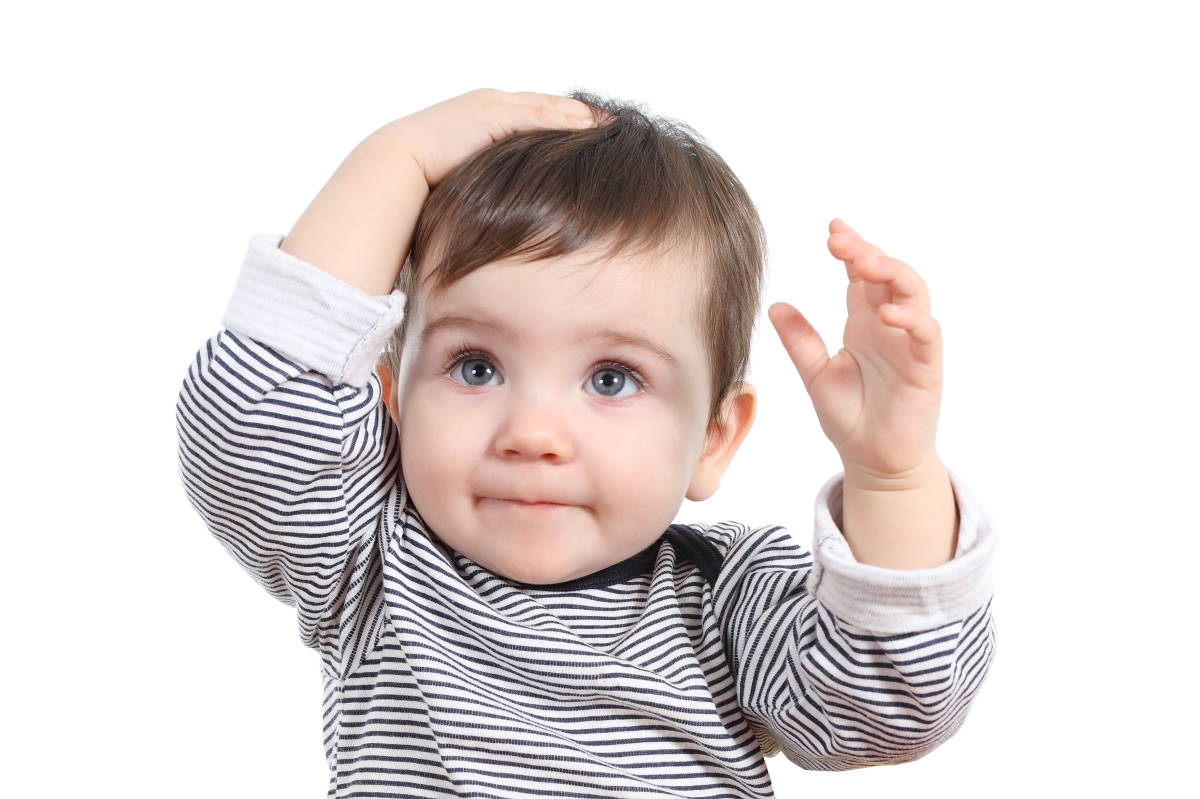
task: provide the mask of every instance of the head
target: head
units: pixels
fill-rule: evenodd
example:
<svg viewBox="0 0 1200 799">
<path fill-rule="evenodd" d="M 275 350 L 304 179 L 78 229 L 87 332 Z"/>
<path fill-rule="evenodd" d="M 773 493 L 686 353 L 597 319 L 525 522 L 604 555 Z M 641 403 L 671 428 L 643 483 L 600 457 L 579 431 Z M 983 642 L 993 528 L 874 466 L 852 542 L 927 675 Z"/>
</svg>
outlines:
<svg viewBox="0 0 1200 799">
<path fill-rule="evenodd" d="M 759 218 L 743 187 L 725 163 L 690 128 L 648 116 L 636 107 L 577 94 L 606 121 L 592 130 L 519 133 L 481 151 L 431 192 L 398 286 L 409 296 L 406 320 L 380 363 L 389 408 L 399 427 L 405 480 L 414 504 L 439 538 L 489 570 L 526 583 L 552 583 L 583 576 L 631 556 L 653 543 L 674 517 L 685 496 L 698 501 L 711 495 L 754 419 L 755 396 L 745 377 L 766 252 Z"/>
</svg>

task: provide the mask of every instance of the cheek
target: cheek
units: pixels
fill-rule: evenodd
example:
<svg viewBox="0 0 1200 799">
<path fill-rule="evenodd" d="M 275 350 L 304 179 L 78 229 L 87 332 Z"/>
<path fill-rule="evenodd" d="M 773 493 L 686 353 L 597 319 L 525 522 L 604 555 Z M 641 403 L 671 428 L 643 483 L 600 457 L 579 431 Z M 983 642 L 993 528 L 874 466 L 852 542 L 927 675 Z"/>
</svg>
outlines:
<svg viewBox="0 0 1200 799">
<path fill-rule="evenodd" d="M 481 456 L 481 432 L 471 429 L 475 421 L 470 415 L 449 413 L 435 398 L 423 396 L 420 391 L 405 395 L 400 421 L 401 456 L 404 480 L 414 502 L 433 527 L 438 528 L 437 517 L 454 510 L 456 502 L 461 502 L 461 489 L 467 482 L 468 475 Z"/>
<path fill-rule="evenodd" d="M 629 423 L 605 425 L 605 429 L 596 431 L 591 448 L 592 473 L 601 491 L 606 509 L 617 516 L 635 519 L 640 516 L 643 525 L 653 518 L 657 523 L 665 514 L 667 524 L 678 509 L 688 485 L 698 455 L 688 428 L 675 413 L 660 412 Z"/>
</svg>

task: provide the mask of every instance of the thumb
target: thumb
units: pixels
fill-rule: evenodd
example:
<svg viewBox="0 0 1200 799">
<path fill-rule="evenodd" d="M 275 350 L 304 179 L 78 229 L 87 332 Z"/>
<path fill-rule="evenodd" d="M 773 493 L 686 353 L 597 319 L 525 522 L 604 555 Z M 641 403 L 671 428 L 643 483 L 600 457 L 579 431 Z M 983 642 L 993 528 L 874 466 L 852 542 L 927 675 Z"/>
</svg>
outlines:
<svg viewBox="0 0 1200 799">
<path fill-rule="evenodd" d="M 768 310 L 768 316 L 807 389 L 811 390 L 811 384 L 824 369 L 830 359 L 825 345 L 819 334 L 798 310 L 786 303 L 775 303 Z"/>
</svg>

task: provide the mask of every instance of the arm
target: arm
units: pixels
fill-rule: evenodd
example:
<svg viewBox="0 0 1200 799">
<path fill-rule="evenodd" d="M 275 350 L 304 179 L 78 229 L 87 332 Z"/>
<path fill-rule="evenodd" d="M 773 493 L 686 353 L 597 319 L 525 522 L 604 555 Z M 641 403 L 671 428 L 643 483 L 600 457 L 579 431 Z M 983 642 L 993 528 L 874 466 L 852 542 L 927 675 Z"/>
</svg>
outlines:
<svg viewBox="0 0 1200 799">
<path fill-rule="evenodd" d="M 990 564 L 996 538 L 983 512 L 957 481 L 952 485 L 961 511 L 960 538 L 954 561 L 927 570 L 889 570 L 857 563 L 837 525 L 842 505 L 842 481 L 835 478 L 821 491 L 816 508 L 815 561 L 780 528 L 759 530 L 738 537 L 730 546 L 713 600 L 735 677 L 738 701 L 769 755 L 776 742 L 793 762 L 806 769 L 835 770 L 904 762 L 919 758 L 950 738 L 962 724 L 991 663 L 996 642 L 990 612 L 991 581 Z"/>
<path fill-rule="evenodd" d="M 486 89 L 465 94 L 390 123 L 372 134 L 352 151 L 298 220 L 280 248 L 373 296 L 390 293 L 410 248 L 417 221 L 430 190 L 475 152 L 515 132 L 543 128 L 582 128 L 594 125 L 591 109 L 579 101 L 558 96 L 529 93 L 512 94 Z"/>
<path fill-rule="evenodd" d="M 380 382 L 372 371 L 379 353 L 401 320 L 403 296 L 391 292 L 430 186 L 484 145 L 520 129 L 591 124 L 590 109 L 566 98 L 482 90 L 454 99 L 387 125 L 356 148 L 309 206 L 285 242 L 262 236 L 253 239 L 220 333 L 201 350 L 184 383 L 177 410 L 181 473 L 189 498 L 226 549 L 273 595 L 297 608 L 303 642 L 320 651 L 330 675 L 344 676 L 372 646 L 382 608 L 379 551 L 382 515 L 393 495 L 400 464 L 394 431 L 380 403 Z M 561 111 L 586 112 L 586 120 Z"/>
<path fill-rule="evenodd" d="M 894 569 L 923 569 L 947 562 L 954 555 L 957 520 L 950 480 L 934 448 L 942 385 L 942 346 L 939 325 L 930 315 L 930 299 L 925 284 L 909 265 L 887 256 L 837 219 L 830 224 L 829 250 L 844 262 L 849 280 L 847 295 L 848 316 L 841 351 L 831 358 L 820 336 L 793 306 L 777 302 L 768 314 L 808 390 L 824 432 L 837 448 L 845 469 L 842 530 L 858 562 Z"/>
<path fill-rule="evenodd" d="M 992 531 L 980 511 L 943 468 L 934 446 L 941 390 L 941 340 L 924 283 L 909 266 L 885 255 L 836 219 L 830 226 L 829 251 L 845 263 L 849 280 L 844 348 L 831 359 L 819 335 L 796 309 L 781 302 L 769 314 L 811 397 L 823 429 L 841 455 L 846 475 L 827 484 L 818 501 L 814 562 L 780 530 L 741 539 L 725 561 L 734 567 L 722 578 L 718 611 L 737 678 L 739 700 L 753 725 L 769 730 L 793 761 L 806 768 L 840 769 L 917 759 L 950 737 L 959 727 L 992 659 L 994 632 L 990 616 Z"/>
<path fill-rule="evenodd" d="M 379 381 L 370 376 L 371 340 L 381 341 L 400 322 L 401 298 L 371 298 L 278 250 L 278 237 L 254 237 L 225 319 L 226 328 L 199 351 L 183 384 L 177 407 L 180 471 L 190 501 L 225 548 L 268 592 L 296 609 L 302 641 L 320 653 L 328 674 L 341 678 L 372 648 L 382 609 L 379 535 L 381 512 L 391 496 L 400 465 L 390 417 L 381 409 Z M 329 376 L 360 372 L 363 385 L 356 387 Z"/>
</svg>

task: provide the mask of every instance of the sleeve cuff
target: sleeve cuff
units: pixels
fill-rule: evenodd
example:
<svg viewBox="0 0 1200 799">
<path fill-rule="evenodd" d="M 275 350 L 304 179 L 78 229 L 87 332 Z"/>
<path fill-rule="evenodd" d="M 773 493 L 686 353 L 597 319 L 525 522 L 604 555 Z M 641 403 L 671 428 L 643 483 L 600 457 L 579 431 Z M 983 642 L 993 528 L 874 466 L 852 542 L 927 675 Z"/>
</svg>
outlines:
<svg viewBox="0 0 1200 799">
<path fill-rule="evenodd" d="M 816 504 L 815 561 L 810 578 L 810 590 L 822 605 L 840 619 L 859 628 L 880 634 L 908 633 L 933 629 L 962 620 L 985 605 L 993 595 L 992 556 L 996 543 L 996 535 L 985 513 L 952 471 L 950 475 L 959 513 L 959 532 L 955 559 L 938 567 L 920 570 L 893 570 L 857 563 L 840 529 L 843 484 L 841 475 L 834 477 L 820 491 Z"/>
<path fill-rule="evenodd" d="M 386 342 L 403 319 L 404 295 L 398 291 L 384 297 L 372 297 L 313 266 L 278 249 L 283 236 L 260 234 L 253 236 L 222 323 L 227 329 L 267 346 L 305 368 L 328 376 L 334 383 L 365 387 Z"/>
</svg>

